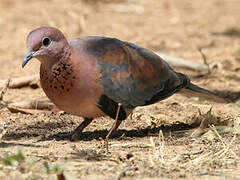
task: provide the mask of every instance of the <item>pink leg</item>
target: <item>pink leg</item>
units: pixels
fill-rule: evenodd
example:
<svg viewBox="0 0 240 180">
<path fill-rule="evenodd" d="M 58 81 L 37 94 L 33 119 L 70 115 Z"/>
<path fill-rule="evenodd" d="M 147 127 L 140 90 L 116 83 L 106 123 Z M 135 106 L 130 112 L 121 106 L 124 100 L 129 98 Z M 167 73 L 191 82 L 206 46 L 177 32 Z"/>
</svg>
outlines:
<svg viewBox="0 0 240 180">
<path fill-rule="evenodd" d="M 59 135 L 61 136 L 59 137 L 66 138 L 70 138 L 72 140 L 77 140 L 80 136 L 84 128 L 86 127 L 92 122 L 93 118 L 84 118 L 84 121 L 74 130 L 66 134 Z"/>
</svg>

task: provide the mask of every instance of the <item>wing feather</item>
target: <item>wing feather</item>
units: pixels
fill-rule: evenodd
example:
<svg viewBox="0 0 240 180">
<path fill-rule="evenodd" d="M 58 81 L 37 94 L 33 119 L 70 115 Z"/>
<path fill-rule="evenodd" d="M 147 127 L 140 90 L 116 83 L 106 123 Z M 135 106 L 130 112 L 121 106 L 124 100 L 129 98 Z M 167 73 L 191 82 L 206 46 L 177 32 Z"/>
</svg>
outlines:
<svg viewBox="0 0 240 180">
<path fill-rule="evenodd" d="M 187 85 L 186 78 L 184 75 L 177 73 L 163 60 L 157 55 L 151 51 L 128 42 L 124 42 L 114 38 L 98 37 L 87 37 L 81 41 L 87 42 L 84 47 L 86 52 L 96 57 L 99 65 L 99 69 L 102 79 L 103 94 L 117 103 L 121 103 L 124 108 L 134 108 L 137 106 L 141 106 L 151 104 L 168 97 L 180 89 Z M 73 40 L 71 43 L 74 44 Z"/>
</svg>

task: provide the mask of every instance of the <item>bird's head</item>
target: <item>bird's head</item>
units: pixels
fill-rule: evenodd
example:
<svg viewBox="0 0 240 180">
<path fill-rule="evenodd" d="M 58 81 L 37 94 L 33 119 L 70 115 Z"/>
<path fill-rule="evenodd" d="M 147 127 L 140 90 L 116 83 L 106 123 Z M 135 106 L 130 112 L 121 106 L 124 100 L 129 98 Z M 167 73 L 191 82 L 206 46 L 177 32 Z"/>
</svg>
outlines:
<svg viewBox="0 0 240 180">
<path fill-rule="evenodd" d="M 27 52 L 22 63 L 22 67 L 24 67 L 29 61 L 31 59 L 34 57 L 38 59 L 41 63 L 49 63 L 51 64 L 58 60 L 61 56 L 65 47 L 69 45 L 65 37 L 62 33 L 62 32 L 55 28 L 51 27 L 40 27 L 30 32 L 28 36 L 27 35 L 27 39 L 26 43 L 28 52 Z"/>
</svg>

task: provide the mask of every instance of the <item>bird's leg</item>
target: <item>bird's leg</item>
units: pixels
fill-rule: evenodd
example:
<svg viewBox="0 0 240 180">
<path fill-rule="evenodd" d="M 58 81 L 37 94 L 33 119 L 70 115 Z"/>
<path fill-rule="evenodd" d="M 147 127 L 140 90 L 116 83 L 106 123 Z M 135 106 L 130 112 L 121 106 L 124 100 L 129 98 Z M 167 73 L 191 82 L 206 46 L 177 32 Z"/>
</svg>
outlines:
<svg viewBox="0 0 240 180">
<path fill-rule="evenodd" d="M 109 137 L 113 134 L 111 133 L 114 133 L 121 123 L 123 121 L 118 119 L 118 118 L 121 105 L 121 103 L 118 103 L 118 107 L 115 119 L 115 121 L 109 132 L 106 137 L 105 142 L 106 140 L 106 148 L 108 153 L 108 141 Z"/>
<path fill-rule="evenodd" d="M 84 121 L 74 130 L 73 131 L 73 132 L 70 138 L 72 139 L 70 140 L 74 140 L 73 141 L 78 139 L 80 136 L 84 128 L 86 127 L 92 122 L 93 118 L 84 118 Z"/>
<path fill-rule="evenodd" d="M 92 122 L 93 118 L 84 118 L 84 121 L 74 130 L 66 134 L 63 134 L 59 136 L 65 138 L 67 137 L 71 139 L 72 140 L 77 140 L 81 134 L 84 128 L 86 127 Z"/>
</svg>

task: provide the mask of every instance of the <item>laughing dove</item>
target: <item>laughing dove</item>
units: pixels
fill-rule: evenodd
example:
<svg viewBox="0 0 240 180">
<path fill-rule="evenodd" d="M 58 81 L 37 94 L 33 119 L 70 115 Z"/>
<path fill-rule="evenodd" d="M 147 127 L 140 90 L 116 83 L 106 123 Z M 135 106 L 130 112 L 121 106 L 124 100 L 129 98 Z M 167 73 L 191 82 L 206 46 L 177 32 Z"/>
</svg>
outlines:
<svg viewBox="0 0 240 180">
<path fill-rule="evenodd" d="M 30 32 L 27 38 L 27 46 L 28 52 L 23 61 L 22 68 L 33 58 L 37 58 L 41 63 L 40 72 L 41 85 L 48 98 L 60 109 L 71 114 L 83 117 L 84 121 L 73 131 L 67 134 L 70 138 L 75 138 L 80 136 L 84 128 L 89 125 L 94 118 L 107 115 L 114 119 L 115 122 L 107 136 L 106 139 L 117 129 L 122 120 L 126 119 L 135 107 L 149 105 L 165 99 L 182 90 L 188 91 L 192 93 L 195 92 L 222 100 L 219 96 L 214 93 L 199 87 L 190 82 L 189 78 L 185 75 L 174 71 L 162 58 L 151 51 L 131 43 L 112 38 L 105 37 L 91 36 L 84 37 L 67 40 L 61 31 L 52 27 L 41 27 Z"/>
</svg>

